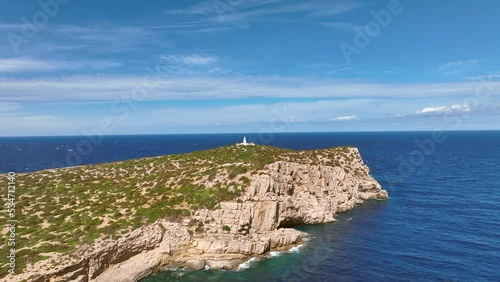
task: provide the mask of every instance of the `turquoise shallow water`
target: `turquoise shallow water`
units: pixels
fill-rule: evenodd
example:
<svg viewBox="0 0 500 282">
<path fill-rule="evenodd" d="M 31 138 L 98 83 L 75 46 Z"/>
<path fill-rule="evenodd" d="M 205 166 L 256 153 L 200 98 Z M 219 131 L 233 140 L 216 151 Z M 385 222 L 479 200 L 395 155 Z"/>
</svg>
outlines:
<svg viewBox="0 0 500 282">
<path fill-rule="evenodd" d="M 281 254 L 272 258 L 253 262 L 246 271 L 217 271 L 205 270 L 194 272 L 164 271 L 143 280 L 147 282 L 160 281 L 500 281 L 500 132 L 446 132 L 446 141 L 435 145 L 435 150 L 420 160 L 416 140 L 426 140 L 433 135 L 429 132 L 386 133 L 327 133 L 275 134 L 269 140 L 271 145 L 300 149 L 321 148 L 340 145 L 353 145 L 358 147 L 372 174 L 389 193 L 390 201 L 368 202 L 347 213 L 337 215 L 337 223 L 296 227 L 310 233 L 312 237 L 296 252 Z M 241 134 L 231 135 L 112 136 L 108 137 L 90 154 L 83 157 L 79 164 L 94 163 L 139 157 L 184 152 L 231 144 L 241 140 Z M 0 171 L 28 171 L 57 166 L 76 165 L 66 161 L 69 153 L 83 137 L 48 137 L 44 138 L 0 138 L 0 153 L 7 157 L 0 160 Z M 258 135 L 246 134 L 249 141 L 261 143 Z M 417 160 L 418 165 L 407 166 L 410 159 Z"/>
<path fill-rule="evenodd" d="M 245 264 L 248 269 L 237 271 L 217 271 L 207 270 L 192 272 L 180 271 L 168 271 L 153 275 L 143 281 L 273 281 L 277 280 L 286 281 L 311 281 L 311 279 L 318 281 L 337 281 L 342 280 L 351 281 L 352 277 L 348 272 L 356 267 L 359 262 L 353 262 L 350 257 L 354 255 L 358 256 L 365 252 L 371 252 L 370 248 L 355 242 L 361 242 L 365 239 L 370 241 L 370 234 L 355 234 L 362 224 L 364 229 L 371 228 L 382 228 L 376 226 L 377 219 L 387 206 L 386 202 L 371 202 L 352 212 L 339 215 L 336 223 L 319 225 L 297 226 L 297 229 L 308 232 L 312 235 L 303 245 L 286 252 L 275 253 L 267 259 L 257 260 Z M 331 272 L 329 264 L 334 264 L 335 268 L 345 273 Z M 356 250 L 355 254 L 347 253 L 347 244 Z M 365 267 L 374 268 L 380 263 L 371 263 L 371 266 L 367 265 Z M 366 258 L 366 263 L 370 263 L 370 259 Z M 332 261 L 332 257 L 337 258 Z M 375 249 L 376 245 L 371 247 Z M 365 277 L 368 279 L 373 277 Z"/>
<path fill-rule="evenodd" d="M 277 140 L 284 146 L 299 148 L 325 147 L 333 143 L 353 144 L 359 147 L 374 176 L 389 193 L 390 201 L 368 202 L 347 213 L 338 215 L 336 223 L 311 226 L 296 227 L 311 234 L 311 238 L 297 253 L 285 253 L 277 257 L 252 263 L 249 269 L 241 272 L 201 271 L 189 273 L 164 272 L 143 280 L 148 282 L 159 281 L 500 281 L 500 143 L 500 132 L 447 133 L 448 141 L 436 145 L 435 151 L 424 158 L 423 163 L 417 162 L 412 172 L 400 164 L 417 159 L 415 139 L 425 140 L 430 133 L 382 134 L 365 134 L 340 136 L 316 135 L 312 137 L 296 135 Z"/>
</svg>

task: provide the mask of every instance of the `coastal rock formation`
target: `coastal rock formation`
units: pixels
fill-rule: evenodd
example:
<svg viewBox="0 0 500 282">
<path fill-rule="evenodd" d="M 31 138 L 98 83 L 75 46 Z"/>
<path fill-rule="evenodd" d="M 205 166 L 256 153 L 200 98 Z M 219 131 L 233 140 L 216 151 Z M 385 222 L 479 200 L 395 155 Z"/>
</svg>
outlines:
<svg viewBox="0 0 500 282">
<path fill-rule="evenodd" d="M 341 212 L 345 212 L 368 199 L 388 199 L 387 193 L 369 174 L 369 169 L 363 162 L 357 149 L 349 148 L 350 159 L 344 161 L 342 166 L 329 166 L 322 163 L 300 163 L 282 160 L 267 165 L 259 171 L 247 174 L 250 180 L 245 192 L 234 201 L 222 202 L 214 209 L 198 209 L 193 215 L 184 217 L 180 222 L 171 222 L 161 219 L 133 231 L 117 240 L 103 240 L 87 246 L 80 247 L 73 256 L 61 256 L 33 264 L 23 273 L 15 276 L 15 280 L 42 281 L 136 281 L 154 272 L 167 268 L 177 268 L 181 267 L 196 270 L 205 268 L 220 269 L 235 269 L 243 262 L 252 257 L 264 256 L 272 250 L 283 250 L 301 243 L 308 234 L 292 229 L 295 224 L 315 224 L 335 221 L 334 214 Z"/>
</svg>

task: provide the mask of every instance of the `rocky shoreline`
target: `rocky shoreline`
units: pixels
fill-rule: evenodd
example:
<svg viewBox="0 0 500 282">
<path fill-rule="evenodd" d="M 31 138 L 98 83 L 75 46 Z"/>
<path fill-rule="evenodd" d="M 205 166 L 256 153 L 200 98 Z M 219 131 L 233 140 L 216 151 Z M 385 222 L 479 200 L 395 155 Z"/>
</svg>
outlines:
<svg viewBox="0 0 500 282">
<path fill-rule="evenodd" d="M 335 221 L 334 214 L 348 211 L 364 201 L 373 199 L 382 200 L 388 198 L 387 192 L 381 189 L 380 184 L 369 175 L 369 171 L 356 148 L 349 148 L 351 159 L 345 161 L 343 166 L 328 166 L 320 164 L 304 164 L 287 161 L 279 161 L 266 165 L 265 169 L 256 174 L 250 176 L 250 183 L 243 194 L 236 201 L 223 202 L 214 210 L 202 209 L 176 223 L 161 219 L 135 230 L 116 240 L 98 240 L 94 244 L 80 246 L 74 254 L 57 256 L 31 265 L 22 273 L 12 277 L 7 276 L 8 281 L 79 281 L 137 281 L 155 272 L 170 268 L 183 268 L 198 270 L 207 267 L 214 269 L 235 269 L 242 263 L 253 257 L 264 257 L 272 251 L 285 250 L 302 243 L 307 234 L 291 228 L 299 224 L 317 224 Z"/>
</svg>

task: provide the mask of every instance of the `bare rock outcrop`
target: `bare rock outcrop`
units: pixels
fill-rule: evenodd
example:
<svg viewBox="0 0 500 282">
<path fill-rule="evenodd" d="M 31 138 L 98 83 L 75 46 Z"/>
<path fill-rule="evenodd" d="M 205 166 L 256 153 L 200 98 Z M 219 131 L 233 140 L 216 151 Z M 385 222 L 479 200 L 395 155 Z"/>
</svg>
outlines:
<svg viewBox="0 0 500 282">
<path fill-rule="evenodd" d="M 246 260 L 255 256 L 264 256 L 272 250 L 286 249 L 301 243 L 306 234 L 290 227 L 299 224 L 315 224 L 335 221 L 334 214 L 341 212 L 346 212 L 365 200 L 374 199 L 388 199 L 387 192 L 381 189 L 380 184 L 369 175 L 368 167 L 364 165 L 358 150 L 354 148 L 349 148 L 352 158 L 342 166 L 329 166 L 321 164 L 304 164 L 286 161 L 280 161 L 267 165 L 264 170 L 258 171 L 250 176 L 250 183 L 245 192 L 237 201 L 220 203 L 220 208 L 214 210 L 200 209 L 181 223 L 168 222 L 163 219 L 138 229 L 115 241 L 101 241 L 78 251 L 76 258 L 65 257 L 55 258 L 59 262 L 49 268 L 50 262 L 44 261 L 35 264 L 23 273 L 14 277 L 31 281 L 136 281 L 154 272 L 167 268 L 186 268 L 198 270 L 208 267 L 215 269 L 233 269 Z"/>
</svg>

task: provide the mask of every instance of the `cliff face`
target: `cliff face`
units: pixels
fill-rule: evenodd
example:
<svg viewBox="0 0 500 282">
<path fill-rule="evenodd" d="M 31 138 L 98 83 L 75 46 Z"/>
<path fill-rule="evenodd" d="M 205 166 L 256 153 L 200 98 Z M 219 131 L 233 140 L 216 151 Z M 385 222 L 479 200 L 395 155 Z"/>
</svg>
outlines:
<svg viewBox="0 0 500 282">
<path fill-rule="evenodd" d="M 23 274 L 16 277 L 34 281 L 135 281 L 157 271 L 167 268 L 184 267 L 192 269 L 200 269 L 207 267 L 218 269 L 233 269 L 252 256 L 263 256 L 272 250 L 289 248 L 299 243 L 308 235 L 290 227 L 299 224 L 312 224 L 332 222 L 336 213 L 348 211 L 365 200 L 372 199 L 387 199 L 387 193 L 369 174 L 368 167 L 364 165 L 358 150 L 354 148 L 349 148 L 350 159 L 342 160 L 343 166 L 330 166 L 322 164 L 304 164 L 282 160 L 266 165 L 263 170 L 248 175 L 250 183 L 243 194 L 236 201 L 222 202 L 215 210 L 199 209 L 191 216 L 184 218 L 181 223 L 168 222 L 162 219 L 134 231 L 116 241 L 103 241 L 90 247 L 78 249 L 77 256 L 69 258 L 63 263 L 55 266 L 49 261 L 43 261 L 33 265 Z"/>
</svg>

